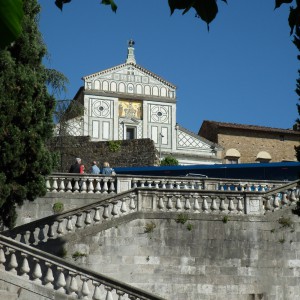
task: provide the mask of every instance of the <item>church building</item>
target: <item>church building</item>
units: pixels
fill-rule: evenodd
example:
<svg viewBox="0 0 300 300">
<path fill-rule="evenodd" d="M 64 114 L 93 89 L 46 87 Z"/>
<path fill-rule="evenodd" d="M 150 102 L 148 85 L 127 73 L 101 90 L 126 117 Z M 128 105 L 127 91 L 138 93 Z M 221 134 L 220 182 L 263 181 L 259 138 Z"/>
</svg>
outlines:
<svg viewBox="0 0 300 300">
<path fill-rule="evenodd" d="M 177 123 L 176 116 L 176 86 L 157 75 L 137 64 L 134 52 L 134 41 L 130 40 L 128 44 L 127 57 L 125 63 L 83 77 L 84 84 L 78 91 L 73 101 L 79 101 L 84 107 L 83 115 L 69 120 L 73 124 L 72 128 L 77 130 L 68 133 L 74 135 L 89 136 L 91 141 L 105 141 L 148 138 L 152 139 L 158 151 L 159 159 L 171 155 L 177 159 L 181 165 L 192 164 L 208 164 L 221 163 L 221 156 L 222 148 L 216 144 L 187 130 Z"/>
</svg>

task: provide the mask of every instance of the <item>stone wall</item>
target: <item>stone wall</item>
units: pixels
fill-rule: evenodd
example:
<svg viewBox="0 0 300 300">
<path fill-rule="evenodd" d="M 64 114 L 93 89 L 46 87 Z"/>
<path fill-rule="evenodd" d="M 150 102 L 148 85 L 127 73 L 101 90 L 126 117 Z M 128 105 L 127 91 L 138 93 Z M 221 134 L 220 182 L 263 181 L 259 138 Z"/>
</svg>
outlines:
<svg viewBox="0 0 300 300">
<path fill-rule="evenodd" d="M 74 163 L 76 157 L 80 157 L 88 172 L 88 170 L 92 161 L 95 160 L 99 162 L 100 166 L 102 166 L 103 162 L 108 161 L 112 167 L 152 166 L 158 165 L 159 161 L 158 158 L 158 154 L 152 139 L 142 139 L 128 140 L 104 142 L 91 142 L 89 137 L 69 137 L 59 137 L 52 139 L 48 146 L 53 151 L 60 153 L 59 165 L 55 171 L 62 172 L 68 172 L 70 165 Z M 119 149 L 115 151 L 112 149 L 114 145 L 120 145 Z"/>
<path fill-rule="evenodd" d="M 239 151 L 241 155 L 239 163 L 251 163 L 256 162 L 256 158 L 257 154 L 261 151 L 265 151 L 269 153 L 272 158 L 271 162 L 292 161 L 296 161 L 294 145 L 300 145 L 300 141 L 298 140 L 297 136 L 284 135 L 284 140 L 281 140 L 278 134 L 274 133 L 256 132 L 246 132 L 243 130 L 227 130 L 223 128 L 221 132 L 218 135 L 218 144 L 224 148 L 223 159 L 225 155 L 227 150 L 233 148 Z M 225 159 L 222 163 L 226 163 Z"/>
<path fill-rule="evenodd" d="M 298 217 L 292 215 L 290 209 L 285 209 L 268 215 L 259 217 L 239 216 L 230 216 L 226 219 L 219 215 L 188 215 L 188 220 L 184 223 L 184 214 L 138 214 L 126 220 L 118 219 L 114 220 L 110 226 L 103 224 L 106 228 L 94 226 L 77 235 L 68 236 L 64 243 L 68 259 L 88 268 L 171 300 L 193 299 L 210 300 L 248 300 L 252 299 L 275 300 L 291 300 L 300 299 L 300 262 L 299 258 L 300 230 Z M 80 254 L 74 258 L 74 253 Z"/>
</svg>

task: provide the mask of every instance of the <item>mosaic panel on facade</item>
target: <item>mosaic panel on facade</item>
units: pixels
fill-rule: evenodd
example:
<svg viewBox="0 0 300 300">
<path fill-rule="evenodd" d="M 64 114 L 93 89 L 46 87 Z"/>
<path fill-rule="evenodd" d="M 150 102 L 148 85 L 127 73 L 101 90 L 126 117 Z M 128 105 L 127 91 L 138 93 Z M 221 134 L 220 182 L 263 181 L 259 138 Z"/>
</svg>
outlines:
<svg viewBox="0 0 300 300">
<path fill-rule="evenodd" d="M 182 147 L 191 148 L 195 148 L 210 149 L 210 146 L 204 143 L 198 139 L 184 132 L 180 131 L 178 133 L 178 146 Z"/>
<path fill-rule="evenodd" d="M 169 106 L 159 105 L 154 105 L 150 104 L 150 121 L 154 123 L 161 123 L 170 124 L 170 108 Z"/>
</svg>

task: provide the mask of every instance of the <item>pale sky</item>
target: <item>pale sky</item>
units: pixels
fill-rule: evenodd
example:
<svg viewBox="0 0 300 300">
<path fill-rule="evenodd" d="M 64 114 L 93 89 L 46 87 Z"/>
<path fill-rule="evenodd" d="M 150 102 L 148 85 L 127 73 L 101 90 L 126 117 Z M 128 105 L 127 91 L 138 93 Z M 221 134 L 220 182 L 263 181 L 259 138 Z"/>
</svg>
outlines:
<svg viewBox="0 0 300 300">
<path fill-rule="evenodd" d="M 210 32 L 207 31 L 206 24 L 194 16 L 194 12 L 190 12 L 183 16 L 177 10 L 172 17 L 166 0 L 143 1 L 139 0 L 117 1 L 118 7 L 117 14 L 113 13 L 108 6 L 101 5 L 99 0 L 74 0 L 65 6 L 62 13 L 54 4 L 54 0 L 38 0 L 42 6 L 40 20 L 40 29 L 49 52 L 49 59 L 45 60 L 45 66 L 59 70 L 66 75 L 70 82 L 67 93 L 60 96 L 61 99 L 72 99 L 82 84 L 81 77 L 124 63 L 126 59 L 128 40 L 132 38 L 135 42 L 135 57 L 138 64 L 177 86 L 177 123 L 197 134 L 203 120 L 209 120 L 283 128 L 291 128 L 298 116 L 296 105 L 298 101 L 295 91 L 299 65 L 297 58 L 298 52 L 289 34 L 288 18 L 289 6 L 285 5 L 274 11 L 274 0 L 228 0 L 228 5 L 219 0 L 219 15 L 210 25 Z"/>
</svg>

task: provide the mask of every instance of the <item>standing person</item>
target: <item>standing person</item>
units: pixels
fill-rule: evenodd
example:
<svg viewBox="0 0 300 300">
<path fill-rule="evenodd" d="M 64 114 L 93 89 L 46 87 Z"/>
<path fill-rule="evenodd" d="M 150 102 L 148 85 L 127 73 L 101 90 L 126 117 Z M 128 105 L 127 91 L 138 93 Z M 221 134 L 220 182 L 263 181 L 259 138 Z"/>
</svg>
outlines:
<svg viewBox="0 0 300 300">
<path fill-rule="evenodd" d="M 102 174 L 107 175 L 116 175 L 115 171 L 113 171 L 115 170 L 111 168 L 108 162 L 104 162 L 103 165 Z"/>
<path fill-rule="evenodd" d="M 82 163 L 80 166 L 80 174 L 84 174 L 85 172 L 84 173 L 85 167 Z"/>
<path fill-rule="evenodd" d="M 97 162 L 95 161 L 93 161 L 92 164 L 90 171 L 91 174 L 100 174 L 100 170 L 98 166 L 97 167 Z"/>
<path fill-rule="evenodd" d="M 80 173 L 81 158 L 76 158 L 75 163 L 71 165 L 70 170 L 69 168 L 69 173 Z"/>
</svg>

